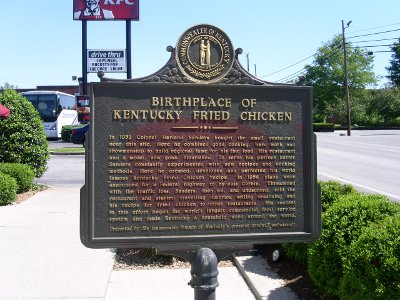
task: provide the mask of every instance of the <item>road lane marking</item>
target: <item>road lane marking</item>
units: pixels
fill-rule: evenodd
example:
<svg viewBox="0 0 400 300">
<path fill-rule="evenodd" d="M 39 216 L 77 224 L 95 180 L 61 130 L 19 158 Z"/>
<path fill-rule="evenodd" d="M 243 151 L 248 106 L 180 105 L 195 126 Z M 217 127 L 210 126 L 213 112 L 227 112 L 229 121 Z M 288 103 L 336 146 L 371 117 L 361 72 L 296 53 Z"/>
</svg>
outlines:
<svg viewBox="0 0 400 300">
<path fill-rule="evenodd" d="M 334 176 L 321 172 L 316 172 L 319 174 L 326 177 L 331 178 L 342 183 L 349 184 L 364 190 L 371 191 L 371 192 L 380 194 L 388 197 L 396 201 L 400 202 L 400 196 L 399 196 L 392 194 L 376 189 L 363 185 L 350 181 Z"/>
<path fill-rule="evenodd" d="M 348 144 L 361 145 L 368 146 L 371 148 L 381 148 L 396 151 L 400 150 L 400 147 L 395 146 L 391 146 L 379 144 L 371 143 L 366 143 L 350 141 L 346 141 L 328 140 L 320 140 L 320 143 L 328 143 L 341 145 Z M 317 139 L 317 143 L 318 145 L 318 141 Z"/>
</svg>

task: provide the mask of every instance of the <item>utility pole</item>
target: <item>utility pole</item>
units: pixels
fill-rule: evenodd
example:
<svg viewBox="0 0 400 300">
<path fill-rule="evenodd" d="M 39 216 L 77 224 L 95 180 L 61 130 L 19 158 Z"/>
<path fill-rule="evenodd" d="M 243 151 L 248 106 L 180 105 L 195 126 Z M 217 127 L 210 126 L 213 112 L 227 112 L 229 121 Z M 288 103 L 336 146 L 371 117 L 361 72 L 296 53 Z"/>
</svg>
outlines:
<svg viewBox="0 0 400 300">
<path fill-rule="evenodd" d="M 352 21 L 349 21 L 346 26 L 345 28 L 344 23 L 344 22 L 342 19 L 342 41 L 343 45 L 344 61 L 344 87 L 346 103 L 347 115 L 347 135 L 350 136 L 351 134 L 351 125 L 350 106 L 349 91 L 348 84 L 348 80 L 347 59 L 347 53 L 345 35 L 345 29 L 349 27 L 349 26 Z"/>
<path fill-rule="evenodd" d="M 247 70 L 249 73 L 249 53 L 246 54 L 247 62 Z"/>
</svg>

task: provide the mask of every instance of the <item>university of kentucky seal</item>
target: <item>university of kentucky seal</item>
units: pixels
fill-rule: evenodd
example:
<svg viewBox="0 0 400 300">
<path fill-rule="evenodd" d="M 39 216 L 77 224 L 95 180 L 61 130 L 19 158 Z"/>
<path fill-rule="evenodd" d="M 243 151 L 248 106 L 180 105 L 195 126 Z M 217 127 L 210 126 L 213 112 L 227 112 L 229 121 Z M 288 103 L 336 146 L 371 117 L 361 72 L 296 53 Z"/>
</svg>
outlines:
<svg viewBox="0 0 400 300">
<path fill-rule="evenodd" d="M 216 82 L 225 76 L 230 70 L 234 62 L 235 52 L 230 40 L 224 32 L 214 26 L 208 25 L 198 25 L 188 29 L 180 38 L 177 43 L 176 50 L 176 60 L 179 67 L 185 75 L 195 82 L 206 83 Z"/>
</svg>

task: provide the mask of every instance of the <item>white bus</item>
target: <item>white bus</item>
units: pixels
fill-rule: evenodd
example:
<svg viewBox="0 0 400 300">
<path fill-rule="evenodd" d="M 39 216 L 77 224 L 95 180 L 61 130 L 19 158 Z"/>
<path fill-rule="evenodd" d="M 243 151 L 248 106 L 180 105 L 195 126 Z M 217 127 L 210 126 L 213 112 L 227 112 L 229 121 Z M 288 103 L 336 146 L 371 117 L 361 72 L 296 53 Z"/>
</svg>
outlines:
<svg viewBox="0 0 400 300">
<path fill-rule="evenodd" d="M 64 125 L 73 125 L 78 124 L 75 96 L 61 92 L 51 91 L 28 91 L 21 94 L 30 101 L 38 112 L 44 124 L 44 128 L 47 138 L 61 138 L 61 130 Z"/>
</svg>

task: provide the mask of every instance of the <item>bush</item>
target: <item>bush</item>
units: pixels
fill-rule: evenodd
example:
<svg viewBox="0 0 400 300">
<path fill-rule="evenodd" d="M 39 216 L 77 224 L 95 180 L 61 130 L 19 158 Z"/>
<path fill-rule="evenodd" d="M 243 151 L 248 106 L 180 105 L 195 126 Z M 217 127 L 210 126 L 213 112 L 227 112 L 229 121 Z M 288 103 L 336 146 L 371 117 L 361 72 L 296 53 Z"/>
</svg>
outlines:
<svg viewBox="0 0 400 300">
<path fill-rule="evenodd" d="M 343 185 L 338 182 L 334 181 L 329 181 L 325 182 L 319 181 L 318 183 L 320 184 L 321 188 L 321 198 L 322 210 L 323 212 L 327 210 L 335 201 L 338 201 L 339 197 L 353 193 L 357 192 L 356 191 L 352 186 L 347 184 Z"/>
<path fill-rule="evenodd" d="M 339 292 L 340 299 L 398 299 L 400 294 L 400 215 L 389 217 L 377 224 L 374 224 L 364 230 L 362 234 L 351 246 L 349 250 L 349 254 L 344 261 L 344 273 Z"/>
<path fill-rule="evenodd" d="M 35 176 L 33 171 L 32 170 L 28 165 L 13 163 L 0 163 L 0 172 L 4 173 L 9 175 L 15 179 L 18 185 L 18 188 L 17 193 L 19 193 L 27 191 L 32 187 L 33 180 Z"/>
<path fill-rule="evenodd" d="M 25 98 L 14 90 L 6 89 L 0 95 L 0 102 L 10 109 L 11 113 L 9 118 L 0 120 L 0 161 L 4 162 L 25 164 L 31 167 L 36 177 L 41 177 L 47 168 L 47 162 L 49 158 L 49 151 L 45 133 L 44 132 L 43 123 L 33 105 Z"/>
<path fill-rule="evenodd" d="M 66 142 L 70 142 L 71 139 L 72 129 L 73 126 L 71 125 L 66 125 L 62 127 L 61 133 L 61 137 L 62 141 Z"/>
<path fill-rule="evenodd" d="M 340 283 L 343 276 L 343 260 L 349 255 L 349 248 L 352 242 L 358 239 L 363 230 L 371 224 L 376 223 L 382 220 L 386 217 L 395 215 L 400 212 L 400 206 L 388 200 L 386 197 L 378 195 L 370 195 L 358 193 L 352 193 L 334 202 L 322 216 L 323 223 L 323 227 L 320 239 L 316 242 L 310 245 L 308 252 L 308 269 L 310 276 L 318 288 L 324 293 L 329 296 L 337 296 Z"/>
<path fill-rule="evenodd" d="M 316 132 L 334 132 L 335 126 L 335 124 L 333 123 L 313 123 L 313 131 Z"/>
<path fill-rule="evenodd" d="M 6 205 L 11 203 L 15 201 L 17 192 L 18 186 L 15 179 L 8 175 L 0 172 L 0 205 Z"/>
<path fill-rule="evenodd" d="M 396 117 L 398 118 L 393 119 L 386 123 L 390 126 L 393 127 L 400 127 L 400 117 Z"/>
<path fill-rule="evenodd" d="M 341 196 L 347 195 L 356 192 L 354 188 L 350 185 L 341 185 L 339 182 L 331 181 L 326 182 L 318 181 L 318 183 L 321 187 L 321 193 L 322 211 L 326 211 L 335 201 L 338 201 Z M 307 264 L 307 257 L 308 247 L 311 243 L 284 243 L 282 246 L 286 255 L 297 262 L 303 264 Z"/>
<path fill-rule="evenodd" d="M 66 142 L 70 142 L 71 141 L 72 129 L 81 127 L 84 125 L 66 125 L 62 127 L 61 133 L 61 137 L 62 141 Z"/>
<path fill-rule="evenodd" d="M 66 125 L 62 127 L 61 132 L 61 137 L 62 141 L 66 142 L 70 142 L 71 134 L 72 130 L 72 126 L 70 125 Z"/>
<path fill-rule="evenodd" d="M 307 254 L 309 243 L 283 243 L 282 246 L 285 253 L 288 257 L 301 264 L 307 264 Z"/>
</svg>

